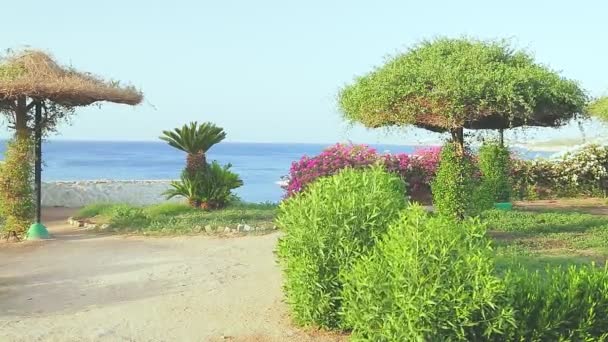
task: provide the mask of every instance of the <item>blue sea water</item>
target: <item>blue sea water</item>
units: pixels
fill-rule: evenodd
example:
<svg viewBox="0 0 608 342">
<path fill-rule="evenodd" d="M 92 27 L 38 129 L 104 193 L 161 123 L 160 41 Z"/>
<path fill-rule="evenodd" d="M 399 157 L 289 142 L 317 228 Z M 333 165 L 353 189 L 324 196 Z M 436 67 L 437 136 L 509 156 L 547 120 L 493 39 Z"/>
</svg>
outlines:
<svg viewBox="0 0 608 342">
<path fill-rule="evenodd" d="M 122 142 L 50 141 L 43 145 L 43 181 L 103 180 L 165 180 L 178 178 L 185 164 L 185 154 L 169 146 L 163 142 Z M 276 183 L 283 176 L 287 174 L 292 162 L 298 160 L 304 155 L 312 156 L 321 152 L 327 145 L 316 144 L 256 143 L 234 143 L 224 142 L 213 147 L 208 154 L 208 160 L 217 160 L 222 164 L 231 163 L 234 171 L 240 175 L 245 185 L 237 190 L 237 194 L 244 200 L 254 202 L 270 201 L 275 202 L 281 199 L 283 191 Z M 380 152 L 386 151 L 412 153 L 418 146 L 372 145 Z M 536 153 L 523 151 L 527 157 L 534 157 Z M 0 151 L 3 155 L 5 147 L 3 142 L 0 146 Z"/>
</svg>

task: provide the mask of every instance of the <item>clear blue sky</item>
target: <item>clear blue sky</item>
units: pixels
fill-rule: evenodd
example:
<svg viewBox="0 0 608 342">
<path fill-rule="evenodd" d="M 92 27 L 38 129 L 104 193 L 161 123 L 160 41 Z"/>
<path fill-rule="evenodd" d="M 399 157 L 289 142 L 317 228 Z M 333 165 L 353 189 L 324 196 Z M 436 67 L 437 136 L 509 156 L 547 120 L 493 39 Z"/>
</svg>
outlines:
<svg viewBox="0 0 608 342">
<path fill-rule="evenodd" d="M 593 95 L 600 95 L 608 91 L 608 43 L 608 4 L 605 0 L 583 1 L 391 1 L 321 0 L 295 1 L 266 0 L 246 1 L 185 1 L 131 1 L 21 0 L 4 3 L 0 23 L 0 41 L 3 48 L 35 47 L 51 52 L 60 61 L 103 76 L 130 82 L 144 90 L 145 104 L 135 108 L 107 105 L 79 110 L 71 126 L 63 125 L 59 139 L 123 140 L 154 140 L 161 130 L 171 128 L 192 120 L 215 122 L 225 128 L 231 141 L 279 142 L 332 142 L 350 139 L 357 142 L 380 143 L 416 143 L 438 138 L 418 130 L 387 133 L 346 126 L 339 116 L 335 100 L 338 90 L 356 75 L 365 73 L 383 61 L 384 57 L 423 39 L 440 35 L 453 36 L 467 35 L 482 38 L 512 38 L 515 45 L 534 52 L 538 60 L 577 80 Z M 547 138 L 556 131 L 540 132 L 533 137 Z M 571 127 L 564 132 L 577 132 L 577 128 Z M 2 137 L 8 136 L 6 129 L 2 129 Z"/>
</svg>

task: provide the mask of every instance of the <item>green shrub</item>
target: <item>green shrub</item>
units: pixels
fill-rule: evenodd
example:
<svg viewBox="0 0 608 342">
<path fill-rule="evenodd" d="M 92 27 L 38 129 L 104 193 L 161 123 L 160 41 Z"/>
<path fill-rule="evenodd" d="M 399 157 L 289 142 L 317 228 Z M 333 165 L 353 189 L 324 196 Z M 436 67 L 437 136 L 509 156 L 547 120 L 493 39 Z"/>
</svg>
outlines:
<svg viewBox="0 0 608 342">
<path fill-rule="evenodd" d="M 6 152 L 4 161 L 0 166 L 0 215 L 5 218 L 4 226 L 3 228 L 5 232 L 14 232 L 19 235 L 24 234 L 33 220 L 35 207 L 33 193 L 33 145 L 30 139 L 25 137 L 21 137 L 13 140 L 9 141 Z"/>
<path fill-rule="evenodd" d="M 233 166 L 229 164 L 222 166 L 214 160 L 206 169 L 202 178 L 202 182 L 199 191 L 201 201 L 201 205 L 207 204 L 207 208 L 210 209 L 222 208 L 228 204 L 232 198 L 232 190 L 233 190 L 242 186 L 243 182 L 237 174 L 229 170 Z"/>
<path fill-rule="evenodd" d="M 587 265 L 565 269 L 560 267 L 547 268 L 545 272 L 533 272 L 523 269 L 517 269 L 507 272 L 504 280 L 510 304 L 514 308 L 516 325 L 508 330 L 504 340 L 513 341 L 608 341 L 608 268 L 602 269 Z"/>
<path fill-rule="evenodd" d="M 499 337 L 501 331 L 512 323 L 512 313 L 508 308 L 502 309 L 505 297 L 501 282 L 494 274 L 492 250 L 485 236 L 485 227 L 476 220 L 471 219 L 459 221 L 443 216 L 430 216 L 419 206 L 412 206 L 403 212 L 399 219 L 392 224 L 387 233 L 370 254 L 361 258 L 346 277 L 343 294 L 345 323 L 353 329 L 353 340 L 368 341 L 481 341 Z"/>
<path fill-rule="evenodd" d="M 491 199 L 495 202 L 506 202 L 510 201 L 511 195 L 511 186 L 509 177 L 510 171 L 510 151 L 506 148 L 501 146 L 497 143 L 493 142 L 490 143 L 486 142 L 480 148 L 478 156 L 478 164 L 482 175 L 481 188 L 485 191 L 489 192 Z"/>
<path fill-rule="evenodd" d="M 231 164 L 222 166 L 216 161 L 214 161 L 201 171 L 192 176 L 186 169 L 182 174 L 180 181 L 175 181 L 170 184 L 171 188 L 164 193 L 168 199 L 179 196 L 186 198 L 192 207 L 199 207 L 203 209 L 218 209 L 223 207 L 238 198 L 231 191 L 243 185 L 242 181 L 238 175 L 230 171 Z"/>
<path fill-rule="evenodd" d="M 452 142 L 448 142 L 443 147 L 441 151 L 441 155 L 436 177 L 432 182 L 433 203 L 437 211 L 440 215 L 458 218 L 463 218 L 475 212 L 477 204 L 475 196 L 476 184 L 474 177 L 474 166 L 469 155 L 461 156 L 458 154 L 456 144 Z"/>
<path fill-rule="evenodd" d="M 279 228 L 285 231 L 278 244 L 278 255 L 284 271 L 286 298 L 296 322 L 302 325 L 317 325 L 323 327 L 333 328 L 341 326 L 340 312 L 342 303 L 341 294 L 344 274 L 348 273 L 353 262 L 369 251 L 386 230 L 389 224 L 407 204 L 405 193 L 406 189 L 403 181 L 397 176 L 386 173 L 381 167 L 375 166 L 369 169 L 362 170 L 344 169 L 334 176 L 321 178 L 310 184 L 305 191 L 298 193 L 286 200 L 280 205 L 277 221 Z"/>
<path fill-rule="evenodd" d="M 149 225 L 151 220 L 149 216 L 144 212 L 143 208 L 128 206 L 130 205 L 117 205 L 112 207 L 112 209 L 107 214 L 109 217 L 109 224 L 114 227 L 127 228 L 136 228 L 145 227 Z"/>
</svg>

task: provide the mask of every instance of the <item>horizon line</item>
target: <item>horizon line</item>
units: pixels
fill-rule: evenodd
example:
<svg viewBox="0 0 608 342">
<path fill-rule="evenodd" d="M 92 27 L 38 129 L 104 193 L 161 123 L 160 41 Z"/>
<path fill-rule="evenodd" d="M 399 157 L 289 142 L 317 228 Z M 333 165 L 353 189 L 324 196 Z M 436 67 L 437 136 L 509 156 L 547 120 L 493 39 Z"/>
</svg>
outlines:
<svg viewBox="0 0 608 342">
<path fill-rule="evenodd" d="M 115 140 L 111 139 L 107 140 L 97 139 L 44 139 L 45 142 L 78 142 L 121 143 L 153 143 L 166 144 L 166 142 L 158 140 L 139 140 L 117 139 Z M 339 143 L 344 144 L 352 143 L 350 141 L 322 142 L 302 142 L 280 141 L 270 142 L 272 141 L 224 141 L 220 143 L 231 144 L 282 144 L 305 145 L 324 145 L 331 146 Z M 384 143 L 352 142 L 353 144 L 374 145 L 383 145 L 406 146 L 425 146 L 441 144 L 440 142 L 431 142 L 423 143 L 419 142 L 413 143 Z M 0 141 L 6 141 L 10 138 L 0 138 Z"/>
</svg>

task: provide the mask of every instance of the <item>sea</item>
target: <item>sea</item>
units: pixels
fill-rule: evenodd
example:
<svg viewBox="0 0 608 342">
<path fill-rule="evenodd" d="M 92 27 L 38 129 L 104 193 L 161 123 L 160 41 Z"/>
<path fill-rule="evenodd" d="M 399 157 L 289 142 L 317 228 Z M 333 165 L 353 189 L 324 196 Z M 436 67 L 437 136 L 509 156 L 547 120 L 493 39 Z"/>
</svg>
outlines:
<svg viewBox="0 0 608 342">
<path fill-rule="evenodd" d="M 43 144 L 43 182 L 89 180 L 168 180 L 177 179 L 185 165 L 186 155 L 163 142 L 58 141 L 48 141 Z M 223 164 L 230 163 L 233 171 L 239 174 L 245 185 L 235 191 L 242 199 L 249 202 L 279 202 L 284 193 L 279 184 L 281 177 L 287 175 L 292 162 L 299 160 L 304 155 L 313 156 L 319 153 L 329 145 L 323 144 L 266 143 L 246 143 L 224 142 L 212 147 L 208 153 L 208 161 L 215 160 Z M 378 152 L 411 153 L 422 146 L 400 145 L 372 145 Z M 527 158 L 542 157 L 548 154 L 542 152 L 519 150 L 520 154 Z M 5 144 L 0 142 L 0 154 L 4 156 Z"/>
</svg>

